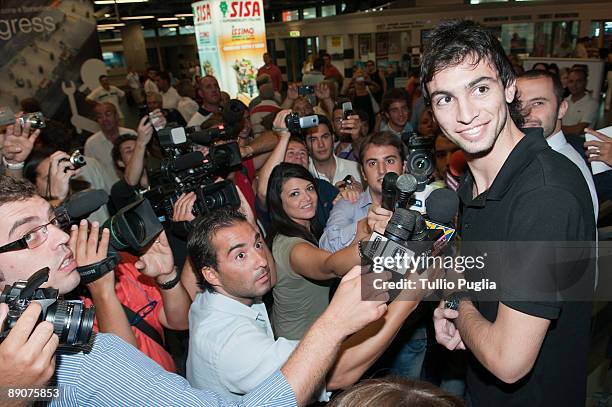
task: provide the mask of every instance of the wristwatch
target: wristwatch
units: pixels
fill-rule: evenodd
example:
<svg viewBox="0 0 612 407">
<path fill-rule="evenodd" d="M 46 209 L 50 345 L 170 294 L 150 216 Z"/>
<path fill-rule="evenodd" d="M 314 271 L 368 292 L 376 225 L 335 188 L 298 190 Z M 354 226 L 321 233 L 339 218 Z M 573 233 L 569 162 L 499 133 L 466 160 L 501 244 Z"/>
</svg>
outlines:
<svg viewBox="0 0 612 407">
<path fill-rule="evenodd" d="M 470 299 L 471 297 L 470 293 L 467 291 L 459 291 L 453 293 L 446 298 L 445 303 L 445 308 L 451 309 L 454 310 L 458 310 L 460 303 L 461 300 L 466 299 Z"/>
<path fill-rule="evenodd" d="M 2 158 L 3 163 L 7 169 L 14 170 L 19 170 L 24 168 L 25 162 L 13 163 L 9 163 L 4 156 Z"/>
<path fill-rule="evenodd" d="M 171 280 L 167 281 L 163 283 L 157 283 L 158 287 L 163 290 L 169 290 L 175 287 L 180 281 L 180 275 L 175 266 L 174 271 L 176 273 L 176 277 Z"/>
</svg>

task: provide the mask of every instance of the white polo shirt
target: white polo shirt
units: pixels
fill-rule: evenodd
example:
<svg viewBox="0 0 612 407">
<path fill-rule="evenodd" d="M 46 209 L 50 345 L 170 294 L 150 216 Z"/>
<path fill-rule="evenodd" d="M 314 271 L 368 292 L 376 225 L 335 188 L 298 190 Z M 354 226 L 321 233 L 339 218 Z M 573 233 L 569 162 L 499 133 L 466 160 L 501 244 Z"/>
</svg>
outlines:
<svg viewBox="0 0 612 407">
<path fill-rule="evenodd" d="M 598 103 L 587 92 L 582 98 L 575 102 L 572 101 L 572 96 L 570 95 L 565 99 L 569 105 L 568 109 L 562 120 L 562 125 L 567 126 L 575 125 L 579 123 L 588 123 L 588 127 L 593 128 L 595 127 L 597 118 Z"/>
</svg>

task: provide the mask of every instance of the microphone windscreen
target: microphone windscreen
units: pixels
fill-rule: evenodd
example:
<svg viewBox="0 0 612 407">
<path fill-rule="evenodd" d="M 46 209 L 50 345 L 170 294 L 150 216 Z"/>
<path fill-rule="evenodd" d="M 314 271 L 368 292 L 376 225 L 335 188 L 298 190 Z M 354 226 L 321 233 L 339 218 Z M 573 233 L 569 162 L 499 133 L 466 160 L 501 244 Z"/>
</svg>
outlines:
<svg viewBox="0 0 612 407">
<path fill-rule="evenodd" d="M 417 179 L 411 174 L 403 174 L 398 177 L 396 182 L 396 186 L 400 193 L 411 194 L 415 192 L 417 188 L 418 184 Z"/>
<path fill-rule="evenodd" d="M 450 225 L 452 222 L 457 212 L 459 204 L 459 200 L 457 194 L 452 190 L 445 188 L 440 188 L 433 190 L 425 201 L 426 212 L 430 221 L 444 225 Z"/>
<path fill-rule="evenodd" d="M 174 169 L 177 171 L 181 171 L 199 166 L 205 159 L 204 154 L 200 151 L 194 151 L 187 154 L 185 154 L 177 158 L 174 162 Z"/>
<path fill-rule="evenodd" d="M 72 195 L 61 205 L 66 211 L 71 219 L 80 219 L 88 216 L 100 208 L 100 207 L 108 202 L 109 196 L 104 190 L 100 189 L 94 190 L 86 190 L 78 192 Z"/>
<path fill-rule="evenodd" d="M 448 169 L 451 174 L 456 177 L 460 177 L 466 171 L 467 167 L 467 161 L 464 154 L 463 150 L 458 150 L 451 154 L 449 161 Z"/>
</svg>

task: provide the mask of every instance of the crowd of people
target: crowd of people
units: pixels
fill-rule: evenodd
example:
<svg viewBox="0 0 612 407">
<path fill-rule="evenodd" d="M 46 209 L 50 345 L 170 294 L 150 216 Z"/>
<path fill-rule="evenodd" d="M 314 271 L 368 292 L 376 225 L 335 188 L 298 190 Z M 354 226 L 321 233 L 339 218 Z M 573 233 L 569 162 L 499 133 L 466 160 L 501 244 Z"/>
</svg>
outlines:
<svg viewBox="0 0 612 407">
<path fill-rule="evenodd" d="M 511 296 L 483 303 L 464 291 L 451 292 L 440 304 L 420 300 L 432 294 L 427 289 L 392 299 L 385 290 L 371 290 L 373 278 L 390 279 L 392 273 L 375 274 L 362 269 L 364 245 L 373 233 L 384 234 L 393 212 L 383 204 L 385 174 L 409 172 L 413 137 L 425 140 L 433 168 L 422 181 L 425 195 L 440 187 L 456 191 L 462 206 L 452 225 L 464 241 L 596 242 L 599 203 L 612 197 L 606 172 L 593 177 L 588 163 L 599 161 L 612 165 L 612 139 L 594 130 L 597 106 L 586 88 L 587 71 L 578 65 L 564 74 L 548 66 L 517 72 L 495 37 L 472 21 L 450 21 L 432 30 L 419 72 L 405 89 L 394 88 L 372 60 L 346 80 L 327 54 L 307 62 L 302 82 L 283 87 L 281 72 L 267 53 L 257 77 L 259 95 L 247 105 L 222 91 L 214 75 L 176 80 L 168 73 L 149 69 L 143 82 L 131 69 L 128 78 L 132 99 L 142 107 L 137 129 L 126 129 L 120 99 L 127 95 L 100 76 L 100 86 L 88 96 L 101 130 L 87 138 L 82 151 L 87 165 L 77 168 L 69 157 L 80 142 L 69 126 L 49 119 L 41 130 L 18 120 L 2 132 L 3 173 L 0 177 L 0 286 L 9 287 L 44 267 L 51 269 L 45 286 L 96 308 L 93 340 L 80 348 L 60 346 L 52 323 L 39 321 L 40 305 L 33 301 L 0 341 L 0 389 L 56 385 L 61 391 L 51 405 L 302 405 L 323 401 L 335 406 L 385 405 L 470 406 L 585 405 L 591 302 L 539 301 Z M 193 142 L 192 149 L 209 158 L 215 149 L 235 141 L 242 161 L 238 168 L 215 175 L 233 183 L 239 202 L 204 213 L 195 209 L 202 196 L 194 190 L 177 195 L 162 232 L 140 252 L 122 251 L 114 269 L 83 285 L 78 270 L 104 262 L 109 256 L 110 231 L 104 221 L 158 186 L 160 170 L 169 162 L 165 128 L 195 128 L 200 132 L 218 131 L 225 135 L 212 143 Z M 103 189 L 111 198 L 87 218 L 71 224 L 57 208 L 83 189 Z M 532 282 L 537 277 L 537 243 L 530 252 L 507 260 L 516 276 Z M 568 264 L 572 275 L 591 279 L 588 267 L 580 262 Z M 316 124 L 293 129 L 288 120 L 295 114 Z M 177 335 L 184 345 L 169 348 L 168 332 L 189 331 Z M 24 114 L 41 110 L 35 100 L 28 100 Z M 9 305 L 0 303 L 0 322 L 7 319 Z M 580 140 L 584 133 L 594 135 L 598 141 Z M 424 278 L 436 279 L 436 271 L 426 270 Z"/>
</svg>

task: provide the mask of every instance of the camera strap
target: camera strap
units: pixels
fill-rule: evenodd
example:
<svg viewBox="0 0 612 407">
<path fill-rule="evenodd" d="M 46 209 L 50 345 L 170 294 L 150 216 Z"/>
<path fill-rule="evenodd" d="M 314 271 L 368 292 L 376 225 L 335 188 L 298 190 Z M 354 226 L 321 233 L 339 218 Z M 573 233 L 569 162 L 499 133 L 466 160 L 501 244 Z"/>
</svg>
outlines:
<svg viewBox="0 0 612 407">
<path fill-rule="evenodd" d="M 132 325 L 139 329 L 139 330 L 157 343 L 163 348 L 165 348 L 164 343 L 161 336 L 157 330 L 156 330 L 138 314 L 130 308 L 123 304 L 122 305 L 125 313 L 129 321 L 137 321 Z"/>
<path fill-rule="evenodd" d="M 118 253 L 112 253 L 105 259 L 96 263 L 84 266 L 77 267 L 77 272 L 81 275 L 81 284 L 88 284 L 95 281 L 114 269 L 118 265 L 120 261 L 120 257 Z"/>
</svg>

